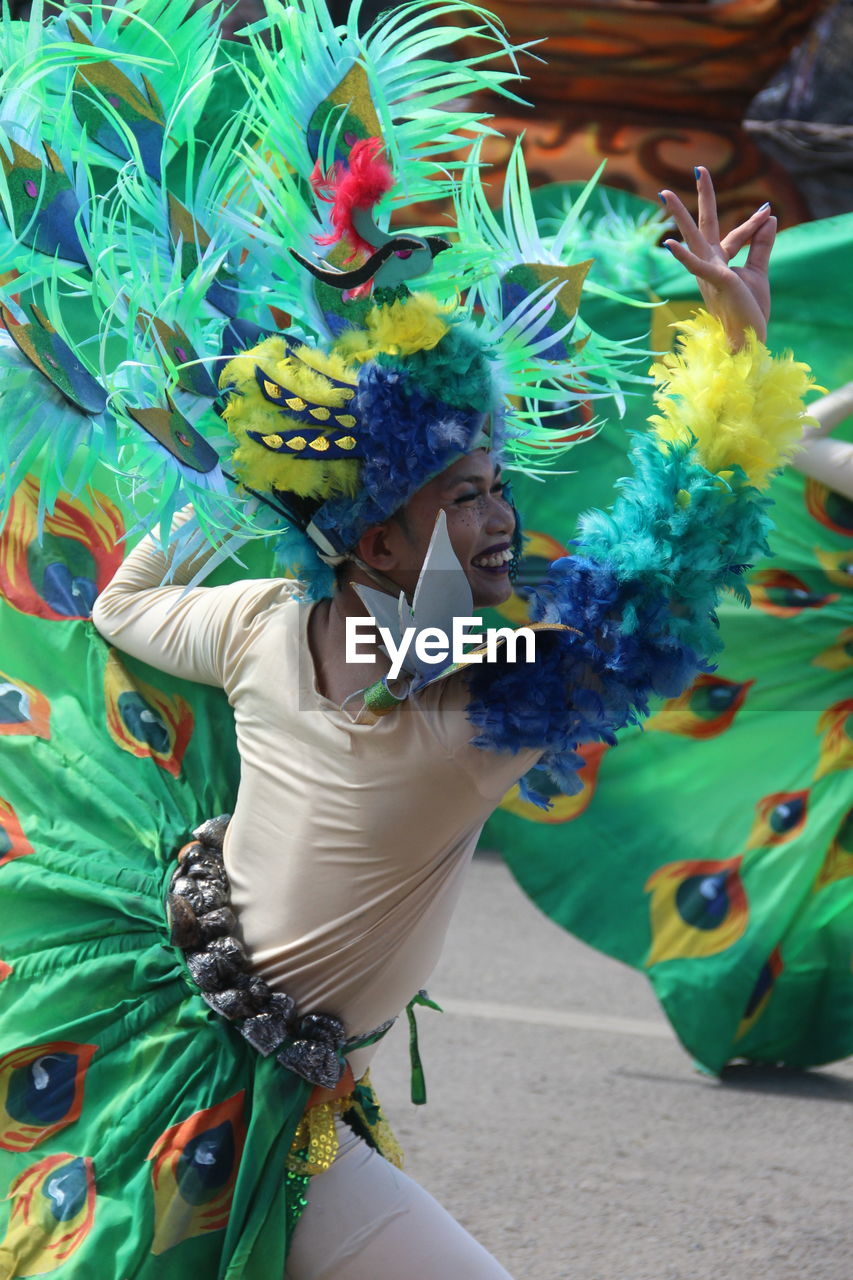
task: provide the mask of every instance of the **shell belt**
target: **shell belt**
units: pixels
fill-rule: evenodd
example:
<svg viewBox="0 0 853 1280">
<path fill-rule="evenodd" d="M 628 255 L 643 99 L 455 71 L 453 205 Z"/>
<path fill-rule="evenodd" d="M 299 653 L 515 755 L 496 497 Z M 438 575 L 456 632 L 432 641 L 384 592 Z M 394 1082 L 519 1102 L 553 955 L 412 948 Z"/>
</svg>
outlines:
<svg viewBox="0 0 853 1280">
<path fill-rule="evenodd" d="M 273 991 L 263 979 L 251 973 L 249 956 L 237 935 L 237 921 L 230 904 L 230 888 L 223 857 L 223 840 L 231 815 L 223 815 L 205 822 L 193 832 L 194 839 L 178 852 L 178 866 L 171 878 L 167 901 L 167 911 L 172 943 L 183 951 L 189 973 L 204 1000 L 217 1013 L 233 1023 L 250 1045 L 265 1058 L 273 1054 L 277 1063 L 318 1087 L 334 1089 L 346 1069 L 346 1053 L 377 1042 L 393 1025 L 394 1018 L 366 1036 L 348 1041 L 343 1021 L 332 1015 L 320 1012 L 300 1014 L 293 999 L 283 991 Z"/>
</svg>

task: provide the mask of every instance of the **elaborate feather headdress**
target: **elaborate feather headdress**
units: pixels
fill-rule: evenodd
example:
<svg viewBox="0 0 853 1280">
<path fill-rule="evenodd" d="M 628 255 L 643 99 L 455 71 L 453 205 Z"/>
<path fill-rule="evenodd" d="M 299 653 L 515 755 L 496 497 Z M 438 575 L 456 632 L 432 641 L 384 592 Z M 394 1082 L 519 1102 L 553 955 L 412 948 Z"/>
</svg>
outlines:
<svg viewBox="0 0 853 1280">
<path fill-rule="evenodd" d="M 0 311 L 7 333 L 0 363 L 0 484 L 7 499 L 40 453 L 51 454 L 40 502 L 46 512 L 64 489 L 82 489 L 97 461 L 119 472 L 141 527 L 169 530 L 175 510 L 191 500 L 197 515 L 186 536 L 218 539 L 228 549 L 247 537 L 293 530 L 288 557 L 309 566 L 311 546 L 332 562 L 457 456 L 488 440 L 508 466 L 541 471 L 590 428 L 566 428 L 565 409 L 618 391 L 635 354 L 588 331 L 577 311 L 588 263 L 569 263 L 536 233 L 520 148 L 514 150 L 502 213 L 487 205 L 479 143 L 491 127 L 468 100 L 477 89 L 513 97 L 517 53 L 498 22 L 479 6 L 411 0 L 360 35 L 358 2 L 338 28 L 321 0 L 267 0 L 265 19 L 246 30 L 247 47 L 218 45 L 215 5 L 134 0 L 118 9 L 73 4 L 45 25 L 38 0 L 29 23 L 4 22 L 0 39 Z M 483 41 L 481 56 L 449 62 L 438 56 L 463 35 Z M 428 199 L 449 210 L 440 226 L 415 226 L 412 207 Z"/>
</svg>

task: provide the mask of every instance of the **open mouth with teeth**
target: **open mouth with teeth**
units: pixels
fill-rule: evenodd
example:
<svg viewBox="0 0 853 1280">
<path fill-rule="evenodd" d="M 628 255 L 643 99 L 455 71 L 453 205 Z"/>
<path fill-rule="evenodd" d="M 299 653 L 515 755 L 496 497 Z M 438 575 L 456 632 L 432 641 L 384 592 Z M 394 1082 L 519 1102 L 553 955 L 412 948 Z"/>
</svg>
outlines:
<svg viewBox="0 0 853 1280">
<path fill-rule="evenodd" d="M 472 558 L 471 563 L 474 567 L 494 573 L 503 573 L 507 572 L 514 553 L 509 545 L 505 546 L 491 549 Z"/>
</svg>

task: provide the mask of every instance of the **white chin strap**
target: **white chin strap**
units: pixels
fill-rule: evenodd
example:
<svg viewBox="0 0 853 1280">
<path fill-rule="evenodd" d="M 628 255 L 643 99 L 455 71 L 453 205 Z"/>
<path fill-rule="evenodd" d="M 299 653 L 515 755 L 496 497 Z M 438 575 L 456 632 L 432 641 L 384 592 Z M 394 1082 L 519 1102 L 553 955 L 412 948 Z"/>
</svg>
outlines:
<svg viewBox="0 0 853 1280">
<path fill-rule="evenodd" d="M 394 583 L 389 577 L 369 566 L 354 553 L 341 553 L 336 550 L 322 531 L 312 522 L 306 527 L 305 532 L 314 545 L 320 559 L 330 567 L 336 568 L 348 562 L 353 563 L 384 591 L 397 596 L 400 590 L 399 585 Z"/>
<path fill-rule="evenodd" d="M 322 561 L 331 567 L 337 567 L 351 558 L 348 554 L 340 553 L 312 520 L 305 528 L 304 533 L 310 539 Z"/>
<path fill-rule="evenodd" d="M 312 541 L 320 559 L 331 568 L 336 568 L 348 562 L 354 564 L 383 590 L 397 596 L 399 589 L 397 584 L 361 559 L 351 552 L 347 554 L 336 550 L 322 531 L 312 522 L 305 529 L 306 534 Z"/>
</svg>

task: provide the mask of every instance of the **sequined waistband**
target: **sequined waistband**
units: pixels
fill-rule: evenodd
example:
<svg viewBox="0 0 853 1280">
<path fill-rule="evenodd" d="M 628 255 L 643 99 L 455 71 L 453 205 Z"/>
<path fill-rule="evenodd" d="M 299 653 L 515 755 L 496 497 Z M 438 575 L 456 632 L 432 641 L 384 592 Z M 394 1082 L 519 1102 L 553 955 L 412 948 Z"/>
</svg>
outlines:
<svg viewBox="0 0 853 1280">
<path fill-rule="evenodd" d="M 251 973 L 248 954 L 236 934 L 237 922 L 230 903 L 230 888 L 223 858 L 223 840 L 231 815 L 223 815 L 203 823 L 193 834 L 195 838 L 178 851 L 178 866 L 170 878 L 166 912 L 173 944 L 184 953 L 187 970 L 205 1002 L 217 1013 L 233 1023 L 250 1045 L 265 1058 L 273 1054 L 277 1063 L 320 1088 L 335 1089 L 346 1069 L 346 1054 L 377 1042 L 393 1026 L 394 1018 L 364 1036 L 348 1040 L 343 1022 L 329 1013 L 298 1013 L 294 999 L 282 991 L 273 991 L 263 979 Z"/>
<path fill-rule="evenodd" d="M 340 1118 L 355 1135 L 377 1150 L 394 1165 L 402 1169 L 403 1153 L 383 1113 L 368 1072 L 342 1097 L 329 1100 L 307 1108 L 296 1130 L 288 1160 L 288 1168 L 292 1173 L 312 1176 L 326 1171 L 334 1161 L 338 1151 L 339 1143 L 336 1121 Z"/>
</svg>

